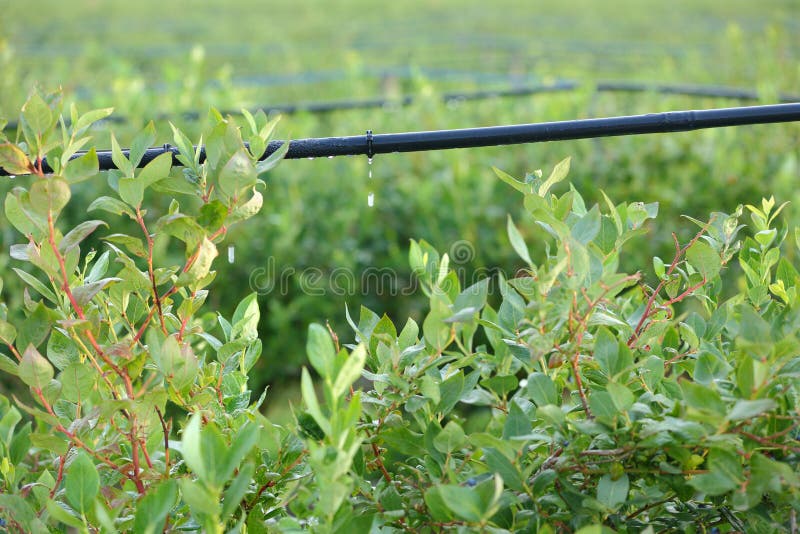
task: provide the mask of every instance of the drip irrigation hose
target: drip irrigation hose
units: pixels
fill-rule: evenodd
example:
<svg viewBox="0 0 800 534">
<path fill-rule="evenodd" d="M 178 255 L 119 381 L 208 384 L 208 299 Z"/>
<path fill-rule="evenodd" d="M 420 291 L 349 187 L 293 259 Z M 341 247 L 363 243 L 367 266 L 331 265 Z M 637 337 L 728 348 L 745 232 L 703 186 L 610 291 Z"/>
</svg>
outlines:
<svg viewBox="0 0 800 534">
<path fill-rule="evenodd" d="M 714 85 L 681 85 L 648 84 L 636 82 L 611 82 L 599 82 L 594 88 L 596 92 L 618 92 L 651 93 L 710 98 L 733 99 L 743 101 L 756 101 L 760 98 L 758 92 L 754 90 Z M 261 110 L 266 113 L 295 114 L 299 113 L 324 114 L 341 111 L 361 109 L 389 109 L 410 106 L 417 100 L 412 96 L 405 96 L 401 98 L 379 98 L 359 100 L 338 100 L 261 106 L 251 111 Z M 531 96 L 538 94 L 578 90 L 581 86 L 577 81 L 563 80 L 548 84 L 522 85 L 509 88 L 482 90 L 471 92 L 452 92 L 443 94 L 440 99 L 445 103 L 480 100 L 484 99 Z M 205 115 L 198 111 L 188 111 L 176 114 L 162 113 L 156 116 L 156 120 L 166 120 L 177 117 L 187 120 L 199 120 Z M 780 94 L 777 102 L 784 103 L 800 102 L 800 95 Z M 130 122 L 126 116 L 116 115 L 103 120 L 108 122 L 119 123 Z M 10 122 L 2 129 L 6 131 L 18 128 L 18 122 Z M 222 115 L 238 115 L 240 110 L 222 110 Z"/>
<path fill-rule="evenodd" d="M 640 115 L 585 119 L 554 122 L 418 132 L 374 134 L 370 131 L 365 135 L 344 137 L 312 138 L 291 141 L 285 159 L 363 155 L 373 156 L 380 154 L 494 146 L 618 136 L 691 131 L 710 128 L 800 121 L 800 103 L 687 111 L 677 111 Z M 177 148 L 167 145 L 147 149 L 139 165 L 143 166 L 162 154 L 169 152 L 173 153 L 173 165 L 179 165 Z M 100 170 L 115 169 L 110 150 L 97 151 Z M 265 159 L 281 147 L 285 141 L 271 141 L 261 159 Z M 45 171 L 50 172 L 50 167 L 43 161 Z M 201 149 L 201 161 L 205 160 L 205 152 Z M 79 157 L 86 152 L 78 152 L 72 158 Z M 3 169 L 0 174 L 8 175 Z M 128 156 L 128 149 L 122 152 Z"/>
</svg>

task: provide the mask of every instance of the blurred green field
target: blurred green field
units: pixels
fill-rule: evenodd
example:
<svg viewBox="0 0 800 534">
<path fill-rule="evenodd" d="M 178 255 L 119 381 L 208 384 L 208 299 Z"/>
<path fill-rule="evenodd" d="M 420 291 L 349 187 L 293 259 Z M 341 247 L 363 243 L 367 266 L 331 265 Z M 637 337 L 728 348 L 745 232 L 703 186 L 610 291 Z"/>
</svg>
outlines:
<svg viewBox="0 0 800 534">
<path fill-rule="evenodd" d="M 1 1 L 0 31 L 0 116 L 12 121 L 33 86 L 64 89 L 65 100 L 82 108 L 112 106 L 130 122 L 106 125 L 94 133 L 105 142 L 112 129 L 124 145 L 148 120 L 168 112 L 185 131 L 199 133 L 200 123 L 183 118 L 177 113 L 338 99 L 415 96 L 413 107 L 346 111 L 322 115 L 300 114 L 284 118 L 280 136 L 294 138 L 481 126 L 737 105 L 736 101 L 673 95 L 594 93 L 592 83 L 603 80 L 730 85 L 758 90 L 762 103 L 775 103 L 779 93 L 800 94 L 800 7 L 795 0 L 742 1 L 682 0 L 668 3 L 647 1 L 410 1 L 379 4 L 362 0 L 339 2 L 153 2 Z M 461 252 L 464 277 L 493 266 L 511 273 L 519 264 L 507 245 L 505 223 L 507 211 L 530 232 L 513 191 L 493 177 L 492 165 L 518 176 L 572 156 L 571 180 L 587 199 L 597 199 L 601 188 L 614 200 L 660 202 L 657 236 L 690 230 L 681 213 L 701 218 L 774 193 L 779 200 L 797 200 L 800 125 L 788 124 L 536 145 L 381 156 L 375 159 L 370 181 L 365 157 L 286 162 L 269 175 L 265 206 L 257 220 L 235 230 L 235 262 L 218 261 L 219 275 L 207 307 L 229 313 L 254 284 L 261 287 L 263 358 L 260 377 L 264 384 L 295 376 L 303 359 L 307 323 L 328 321 L 346 342 L 352 338 L 344 318 L 345 302 L 353 311 L 363 304 L 398 321 L 419 311 L 423 299 L 381 290 L 363 274 L 389 268 L 401 288 L 411 280 L 406 258 L 409 238 L 426 239 L 441 251 Z M 442 92 L 505 88 L 564 79 L 577 79 L 583 86 L 575 92 L 441 104 Z M 11 278 L 8 247 L 22 238 L 3 220 L 0 260 L 10 310 L 22 300 L 20 284 Z M 631 264 L 642 264 L 646 255 L 668 254 L 670 242 L 643 239 Z M 86 212 L 79 192 L 70 205 L 76 221 Z M 159 143 L 170 142 L 168 122 L 159 120 Z M 97 196 L 105 184 L 91 182 L 84 198 Z M 367 207 L 367 193 L 375 192 L 375 207 Z M 169 199 L 153 199 L 154 206 L 166 206 Z"/>
</svg>

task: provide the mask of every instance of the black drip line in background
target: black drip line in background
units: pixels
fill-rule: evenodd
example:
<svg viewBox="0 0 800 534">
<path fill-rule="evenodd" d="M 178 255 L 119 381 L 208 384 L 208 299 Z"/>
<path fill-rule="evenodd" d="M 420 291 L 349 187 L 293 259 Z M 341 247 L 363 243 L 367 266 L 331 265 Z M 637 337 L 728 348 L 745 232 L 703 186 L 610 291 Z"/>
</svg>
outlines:
<svg viewBox="0 0 800 534">
<path fill-rule="evenodd" d="M 685 84 L 673 85 L 665 84 L 655 85 L 636 82 L 611 81 L 597 83 L 593 90 L 599 93 L 607 92 L 652 93 L 705 98 L 718 98 L 745 101 L 757 101 L 761 97 L 757 91 L 748 89 L 713 85 L 689 85 Z M 388 109 L 411 106 L 416 100 L 412 95 L 399 98 L 379 98 L 360 100 L 338 100 L 264 106 L 253 109 L 252 111 L 262 110 L 266 113 L 287 114 L 307 113 L 312 114 L 324 114 L 342 111 L 362 109 Z M 582 88 L 581 84 L 575 81 L 563 80 L 548 84 L 525 85 L 502 89 L 491 89 L 457 93 L 444 93 L 440 100 L 445 103 L 455 103 L 496 98 L 524 97 L 538 94 L 573 91 Z M 196 110 L 171 114 L 163 113 L 156 116 L 155 120 L 167 120 L 171 118 L 179 118 L 189 121 L 199 120 L 204 115 Z M 778 103 L 789 103 L 800 102 L 800 95 L 781 94 L 777 96 Z M 117 115 L 109 117 L 100 122 L 126 123 L 131 121 L 128 117 Z M 18 122 L 10 122 L 3 127 L 4 131 L 18 128 Z M 223 110 L 221 115 L 240 115 L 240 110 Z"/>
<path fill-rule="evenodd" d="M 291 159 L 361 155 L 373 156 L 380 154 L 494 146 L 618 136 L 689 131 L 710 128 L 800 121 L 800 103 L 685 111 L 678 111 L 640 115 L 461 129 L 381 134 L 373 134 L 368 130 L 365 135 L 345 137 L 311 138 L 291 141 L 284 158 Z M 160 147 L 147 149 L 139 164 L 140 168 L 167 151 L 173 155 L 173 165 L 180 166 L 176 147 L 166 144 Z M 116 169 L 110 150 L 97 151 L 100 170 Z M 267 158 L 282 146 L 286 141 L 271 141 L 261 159 Z M 45 172 L 53 171 L 44 160 L 41 165 Z M 200 160 L 205 161 L 205 152 L 201 146 Z M 77 152 L 72 158 L 81 157 L 86 152 Z M 130 151 L 126 148 L 123 152 L 128 157 Z M 0 169 L 0 174 L 9 175 L 4 170 Z"/>
</svg>

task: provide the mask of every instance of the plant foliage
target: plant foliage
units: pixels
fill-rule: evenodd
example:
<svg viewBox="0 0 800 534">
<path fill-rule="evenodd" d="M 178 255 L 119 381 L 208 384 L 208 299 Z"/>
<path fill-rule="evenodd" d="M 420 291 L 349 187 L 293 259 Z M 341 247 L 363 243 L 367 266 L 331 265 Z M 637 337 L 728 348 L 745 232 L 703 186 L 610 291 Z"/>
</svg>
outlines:
<svg viewBox="0 0 800 534">
<path fill-rule="evenodd" d="M 208 159 L 202 162 L 185 134 L 173 129 L 180 173 L 169 154 L 135 170 L 145 148 L 156 142 L 152 128 L 144 128 L 125 155 L 112 137 L 116 170 L 104 175 L 116 195 L 98 197 L 85 209 L 91 217 L 68 229 L 59 223 L 75 182 L 98 179 L 96 153 L 70 158 L 90 141 L 87 128 L 111 110 L 81 114 L 70 108 L 70 127 L 62 120 L 58 95 L 33 95 L 22 110 L 19 143 L 0 138 L 0 167 L 31 177 L 5 197 L 5 215 L 23 237 L 9 250 L 25 288 L 22 320 L 2 309 L 0 370 L 22 382 L 30 394 L 0 397 L 0 512 L 7 528 L 17 532 L 77 531 L 332 532 L 450 531 L 541 532 L 787 530 L 796 522 L 800 485 L 798 474 L 800 275 L 782 251 L 798 246 L 798 234 L 780 226 L 781 209 L 772 198 L 700 221 L 692 238 L 682 241 L 673 234 L 674 254 L 629 273 L 620 271 L 621 256 L 645 236 L 659 206 L 640 202 L 587 204 L 575 187 L 555 195 L 568 173 L 570 160 L 561 161 L 548 177 L 534 172 L 522 182 L 498 170 L 498 177 L 521 193 L 530 227 L 522 231 L 510 216 L 505 224 L 510 244 L 525 266 L 513 276 L 478 280 L 463 287 L 448 258 L 423 241 L 411 241 L 409 263 L 429 304 L 421 324 L 409 319 L 399 328 L 389 318 L 362 307 L 357 321 L 348 314 L 356 344 L 342 346 L 332 329 L 310 325 L 306 348 L 311 369 L 302 370 L 302 404 L 292 425 L 276 426 L 258 412 L 267 395 L 254 400 L 246 381 L 261 352 L 257 296 L 245 296 L 230 318 L 201 310 L 215 275 L 212 266 L 230 226 L 257 214 L 263 201 L 258 177 L 279 162 L 280 156 L 258 162 L 274 127 L 259 113 L 242 129 L 212 111 L 203 138 Z M 150 198 L 175 197 L 164 214 L 148 211 Z M 103 232 L 103 251 L 86 250 L 87 239 Z M 135 224 L 138 234 L 120 232 L 126 219 Z M 42 173 L 44 156 L 55 173 Z"/>
</svg>

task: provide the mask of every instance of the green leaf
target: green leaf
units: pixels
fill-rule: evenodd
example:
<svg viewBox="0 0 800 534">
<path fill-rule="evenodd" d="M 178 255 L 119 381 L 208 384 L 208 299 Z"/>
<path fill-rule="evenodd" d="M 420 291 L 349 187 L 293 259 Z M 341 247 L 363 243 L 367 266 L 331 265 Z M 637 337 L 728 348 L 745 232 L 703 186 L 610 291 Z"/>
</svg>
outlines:
<svg viewBox="0 0 800 534">
<path fill-rule="evenodd" d="M 255 185 L 257 178 L 257 172 L 252 162 L 243 148 L 236 151 L 222 169 L 219 176 L 219 190 L 228 198 L 238 197 L 241 191 L 245 188 Z"/>
<path fill-rule="evenodd" d="M 615 481 L 610 474 L 606 474 L 599 480 L 597 488 L 597 499 L 610 509 L 615 510 L 621 505 L 626 502 L 630 484 L 627 474 L 624 474 Z"/>
<path fill-rule="evenodd" d="M 510 393 L 516 390 L 519 385 L 519 380 L 513 375 L 496 375 L 481 381 L 481 385 L 483 386 L 488 390 L 493 392 L 500 397 L 505 397 Z"/>
<path fill-rule="evenodd" d="M 337 375 L 332 390 L 334 398 L 343 398 L 349 389 L 361 375 L 366 359 L 367 352 L 363 344 L 359 344 L 351 353 L 342 366 Z"/>
<path fill-rule="evenodd" d="M 440 401 L 436 409 L 436 411 L 442 414 L 448 414 L 460 399 L 464 388 L 464 373 L 460 370 L 444 381 L 439 385 L 440 393 Z"/>
<path fill-rule="evenodd" d="M 531 433 L 532 427 L 531 417 L 527 415 L 515 401 L 509 404 L 509 409 L 504 426 L 502 435 L 503 439 L 509 439 L 520 436 L 524 436 Z"/>
<path fill-rule="evenodd" d="M 507 217 L 507 231 L 510 242 L 515 251 L 527 264 L 533 268 L 533 263 L 530 257 L 528 249 L 524 239 L 514 224 L 510 214 Z"/>
<path fill-rule="evenodd" d="M 441 290 L 437 290 L 431 295 L 430 302 L 430 311 L 423 322 L 423 333 L 426 343 L 438 352 L 442 352 L 446 348 L 450 341 L 452 328 L 451 325 L 445 322 L 452 315 L 449 304 L 449 299 Z"/>
<path fill-rule="evenodd" d="M 586 245 L 590 242 L 595 239 L 599 232 L 601 227 L 601 218 L 599 208 L 595 205 L 572 226 L 571 231 L 572 236 L 581 244 Z"/>
<path fill-rule="evenodd" d="M 10 143 L 4 143 L 0 145 L 0 167 L 10 174 L 14 175 L 19 174 L 27 174 L 31 172 L 32 165 L 25 153 L 15 145 Z"/>
<path fill-rule="evenodd" d="M 135 215 L 127 205 L 118 199 L 106 196 L 101 196 L 92 202 L 87 209 L 87 211 L 102 210 L 116 215 L 120 215 L 124 214 L 128 215 L 131 219 L 135 219 Z"/>
<path fill-rule="evenodd" d="M 59 374 L 59 381 L 62 385 L 62 389 L 61 393 L 64 399 L 71 402 L 78 402 L 84 400 L 89 397 L 95 387 L 96 377 L 94 370 L 85 364 L 77 362 L 69 365 Z"/>
<path fill-rule="evenodd" d="M 0 353 L 0 371 L 7 373 L 13 376 L 18 376 L 19 372 L 17 362 L 16 362 L 3 354 Z"/>
<path fill-rule="evenodd" d="M 555 385 L 550 377 L 540 372 L 535 372 L 528 376 L 527 388 L 528 394 L 532 401 L 539 407 L 551 404 L 555 405 L 559 404 L 559 400 L 557 391 Z"/>
<path fill-rule="evenodd" d="M 254 340 L 258 338 L 258 325 L 260 317 L 260 312 L 257 299 L 258 295 L 256 293 L 252 293 L 240 302 L 235 311 L 232 318 L 232 322 L 231 339 L 237 339 Z"/>
<path fill-rule="evenodd" d="M 410 431 L 406 426 L 398 426 L 396 427 L 391 427 L 381 432 L 380 437 L 383 442 L 389 450 L 395 451 L 402 455 L 420 457 L 424 456 L 427 452 L 424 446 L 424 442 L 423 435 Z"/>
<path fill-rule="evenodd" d="M 67 182 L 63 178 L 54 176 L 40 179 L 34 182 L 30 190 L 30 198 L 33 209 L 39 213 L 45 215 L 51 210 L 55 218 L 68 202 L 71 196 L 70 188 Z"/>
<path fill-rule="evenodd" d="M 125 234 L 112 234 L 101 238 L 105 241 L 125 247 L 130 253 L 138 257 L 144 258 L 148 258 L 148 252 L 141 239 Z"/>
<path fill-rule="evenodd" d="M 48 360 L 43 357 L 33 345 L 28 345 L 19 364 L 19 377 L 25 384 L 32 388 L 40 390 L 44 389 L 54 377 L 54 371 L 52 366 Z"/>
<path fill-rule="evenodd" d="M 686 251 L 686 257 L 689 262 L 697 271 L 701 273 L 706 280 L 709 280 L 716 276 L 721 270 L 721 259 L 719 253 L 715 251 L 712 247 L 703 241 L 698 240 Z"/>
<path fill-rule="evenodd" d="M 53 500 L 48 500 L 46 506 L 49 514 L 56 520 L 66 525 L 74 527 L 78 529 L 85 528 L 84 521 L 76 515 L 74 511 L 66 509 L 67 505 Z"/>
<path fill-rule="evenodd" d="M 63 237 L 58 246 L 58 247 L 62 254 L 66 254 L 67 253 L 77 246 L 100 226 L 109 226 L 104 221 L 98 220 L 89 220 L 81 223 L 71 230 Z"/>
<path fill-rule="evenodd" d="M 0 340 L 7 345 L 11 345 L 17 337 L 17 330 L 12 324 L 7 321 L 0 319 Z"/>
<path fill-rule="evenodd" d="M 225 491 L 223 496 L 221 518 L 222 522 L 226 522 L 236 510 L 249 489 L 251 483 L 256 469 L 252 463 L 248 463 L 241 467 L 236 477 L 230 485 Z"/>
<path fill-rule="evenodd" d="M 462 427 L 453 421 L 450 421 L 433 440 L 434 446 L 438 451 L 447 454 L 461 448 L 466 442 L 466 436 Z"/>
<path fill-rule="evenodd" d="M 111 134 L 112 154 L 112 160 L 117 169 L 121 170 L 124 177 L 132 177 L 134 174 L 134 168 L 130 161 L 125 157 L 117 140 L 114 134 Z"/>
<path fill-rule="evenodd" d="M 257 442 L 260 434 L 258 424 L 248 421 L 239 429 L 232 439 L 230 445 L 223 458 L 218 458 L 215 466 L 216 470 L 216 482 L 221 485 L 228 481 L 233 474 L 253 448 Z"/>
<path fill-rule="evenodd" d="M 168 177 L 171 171 L 173 158 L 171 152 L 166 152 L 151 160 L 139 173 L 137 178 L 143 182 L 144 189 Z"/>
<path fill-rule="evenodd" d="M 201 521 L 216 517 L 220 508 L 220 503 L 219 496 L 200 481 L 196 481 L 189 478 L 181 478 L 178 482 L 180 487 L 182 500 L 188 504 L 194 516 Z M 200 530 L 208 532 L 213 530 L 206 527 Z"/>
<path fill-rule="evenodd" d="M 118 191 L 121 199 L 129 205 L 135 208 L 140 206 L 143 199 L 144 187 L 145 185 L 143 181 L 138 178 L 130 177 L 124 177 L 119 179 L 118 186 Z"/>
<path fill-rule="evenodd" d="M 333 379 L 334 363 L 336 355 L 334 345 L 329 333 L 324 327 L 318 324 L 310 324 L 308 331 L 308 337 L 306 350 L 309 361 L 316 371 L 323 377 Z"/>
<path fill-rule="evenodd" d="M 25 235 L 36 233 L 40 229 L 44 229 L 46 225 L 46 219 L 44 219 L 34 211 L 30 203 L 29 193 L 21 188 L 16 188 L 6 195 L 4 203 L 4 209 L 6 218 L 11 222 L 18 231 Z"/>
<path fill-rule="evenodd" d="M 441 522 L 446 522 L 453 519 L 453 515 L 447 505 L 444 501 L 441 494 L 441 486 L 431 486 L 425 493 L 424 497 L 425 503 L 432 518 Z"/>
<path fill-rule="evenodd" d="M 209 475 L 208 469 L 212 466 L 206 466 L 204 462 L 201 447 L 201 433 L 202 417 L 200 412 L 195 412 L 184 429 L 181 444 L 181 450 L 184 460 L 189 468 L 202 480 L 209 480 Z"/>
<path fill-rule="evenodd" d="M 30 344 L 37 348 L 45 340 L 51 329 L 51 317 L 46 307 L 40 302 L 34 310 L 22 323 L 19 327 L 17 334 L 17 346 L 21 348 L 26 347 Z"/>
<path fill-rule="evenodd" d="M 112 277 L 79 286 L 72 289 L 73 296 L 79 305 L 83 306 L 89 303 L 98 293 L 109 285 L 123 280 L 122 278 Z"/>
<path fill-rule="evenodd" d="M 84 279 L 85 283 L 96 281 L 100 279 L 106 274 L 108 267 L 110 252 L 106 250 L 99 258 L 95 260 L 88 274 Z"/>
<path fill-rule="evenodd" d="M 17 268 L 13 268 L 14 272 L 27 284 L 44 297 L 54 303 L 58 303 L 58 300 L 54 292 L 46 286 L 39 279 L 25 271 Z"/>
<path fill-rule="evenodd" d="M 263 205 L 263 196 L 259 191 L 254 191 L 252 197 L 244 203 L 237 204 L 233 209 L 228 217 L 229 224 L 231 224 L 248 219 L 257 214 L 261 209 Z"/>
<path fill-rule="evenodd" d="M 492 168 L 497 177 L 518 191 L 524 194 L 527 194 L 531 192 L 531 187 L 527 184 L 519 181 L 510 175 L 499 169 L 493 166 Z"/>
<path fill-rule="evenodd" d="M 470 488 L 453 485 L 442 485 L 438 486 L 439 495 L 447 508 L 457 517 L 465 521 L 472 522 L 479 522 L 483 517 L 485 509 L 477 492 Z"/>
<path fill-rule="evenodd" d="M 77 347 L 73 341 L 59 328 L 53 328 L 47 344 L 47 354 L 48 358 L 57 369 L 62 370 L 72 363 L 77 362 L 79 358 L 79 352 Z"/>
<path fill-rule="evenodd" d="M 709 386 L 704 386 L 684 379 L 680 384 L 681 389 L 685 403 L 689 406 L 700 411 L 710 412 L 722 416 L 726 415 L 727 407 L 725 403 L 717 392 Z"/>
<path fill-rule="evenodd" d="M 322 414 L 310 375 L 307 368 L 303 367 L 301 375 L 301 393 L 309 414 L 311 415 L 325 434 L 330 435 L 331 429 L 330 421 Z"/>
<path fill-rule="evenodd" d="M 609 394 L 616 408 L 621 411 L 626 411 L 631 408 L 635 400 L 633 393 L 625 386 L 614 382 L 609 382 L 606 387 Z"/>
<path fill-rule="evenodd" d="M 727 417 L 728 421 L 735 421 L 751 419 L 762 414 L 762 413 L 774 410 L 777 406 L 774 400 L 766 398 L 767 399 L 745 400 L 737 400 Z"/>
<path fill-rule="evenodd" d="M 144 534 L 157 534 L 163 532 L 166 520 L 170 511 L 175 505 L 178 495 L 178 483 L 173 478 L 160 483 L 154 489 L 152 485 L 147 494 L 138 501 L 135 508 L 136 512 L 133 527 L 133 531 Z"/>
<path fill-rule="evenodd" d="M 589 406 L 594 416 L 614 421 L 618 413 L 618 410 L 610 394 L 605 391 L 594 391 L 589 396 Z"/>
<path fill-rule="evenodd" d="M 87 128 L 96 122 L 106 118 L 113 112 L 114 108 L 103 108 L 101 109 L 91 110 L 80 116 L 73 126 L 73 131 L 77 133 Z"/>
<path fill-rule="evenodd" d="M 198 282 L 206 276 L 210 271 L 214 259 L 218 254 L 216 246 L 204 236 L 198 247 L 196 258 L 189 269 L 181 274 L 178 278 L 176 285 L 181 286 L 187 285 Z"/>
<path fill-rule="evenodd" d="M 131 143 L 129 154 L 129 158 L 132 169 L 138 166 L 147 148 L 151 147 L 155 141 L 155 128 L 153 123 L 151 120 L 142 131 L 138 133 Z M 171 153 L 169 156 L 171 161 Z"/>
<path fill-rule="evenodd" d="M 228 214 L 228 209 L 223 203 L 218 200 L 212 200 L 212 201 L 201 206 L 197 221 L 202 227 L 211 232 L 213 232 L 220 228 L 224 222 Z"/>
<path fill-rule="evenodd" d="M 41 136 L 50 129 L 54 122 L 53 112 L 50 107 L 37 92 L 31 95 L 22 108 L 22 118 L 37 136 Z"/>
<path fill-rule="evenodd" d="M 192 350 L 191 345 L 179 342 L 172 334 L 159 343 L 158 334 L 152 330 L 147 333 L 147 342 L 149 350 L 159 369 L 165 376 L 169 384 L 179 391 L 183 390 L 194 382 L 198 368 L 198 361 Z"/>
<path fill-rule="evenodd" d="M 267 158 L 257 163 L 256 167 L 256 171 L 259 176 L 267 172 L 277 166 L 283 159 L 288 152 L 291 144 L 289 141 L 285 141 L 282 145 Z"/>
<path fill-rule="evenodd" d="M 100 487 L 100 482 L 98 472 L 91 459 L 85 451 L 80 450 L 66 470 L 65 475 L 65 487 L 67 499 L 71 505 L 82 513 L 85 513 L 91 509 L 93 502 L 99 491 Z"/>
<path fill-rule="evenodd" d="M 483 458 L 491 470 L 499 475 L 507 486 L 515 491 L 522 492 L 526 492 L 526 486 L 519 468 L 503 454 L 494 448 L 487 448 L 483 450 Z"/>
<path fill-rule="evenodd" d="M 66 165 L 64 169 L 64 177 L 70 184 L 74 184 L 82 182 L 97 175 L 99 171 L 99 162 L 95 148 L 91 148 L 87 153 L 77 158 L 70 160 Z"/>
<path fill-rule="evenodd" d="M 571 158 L 567 157 L 556 165 L 548 178 L 538 189 L 538 194 L 541 198 L 545 196 L 553 185 L 565 179 L 569 171 L 570 167 Z"/>
<path fill-rule="evenodd" d="M 741 459 L 734 453 L 721 449 L 713 448 L 709 454 L 706 462 L 708 465 L 708 473 L 696 476 L 689 481 L 690 485 L 699 491 L 709 496 L 722 495 L 739 487 L 743 480 L 743 469 L 741 465 Z"/>
<path fill-rule="evenodd" d="M 621 370 L 619 364 L 619 344 L 617 340 L 608 329 L 603 327 L 599 329 L 595 337 L 594 358 L 597 362 L 602 370 L 609 376 L 613 376 Z"/>
</svg>

